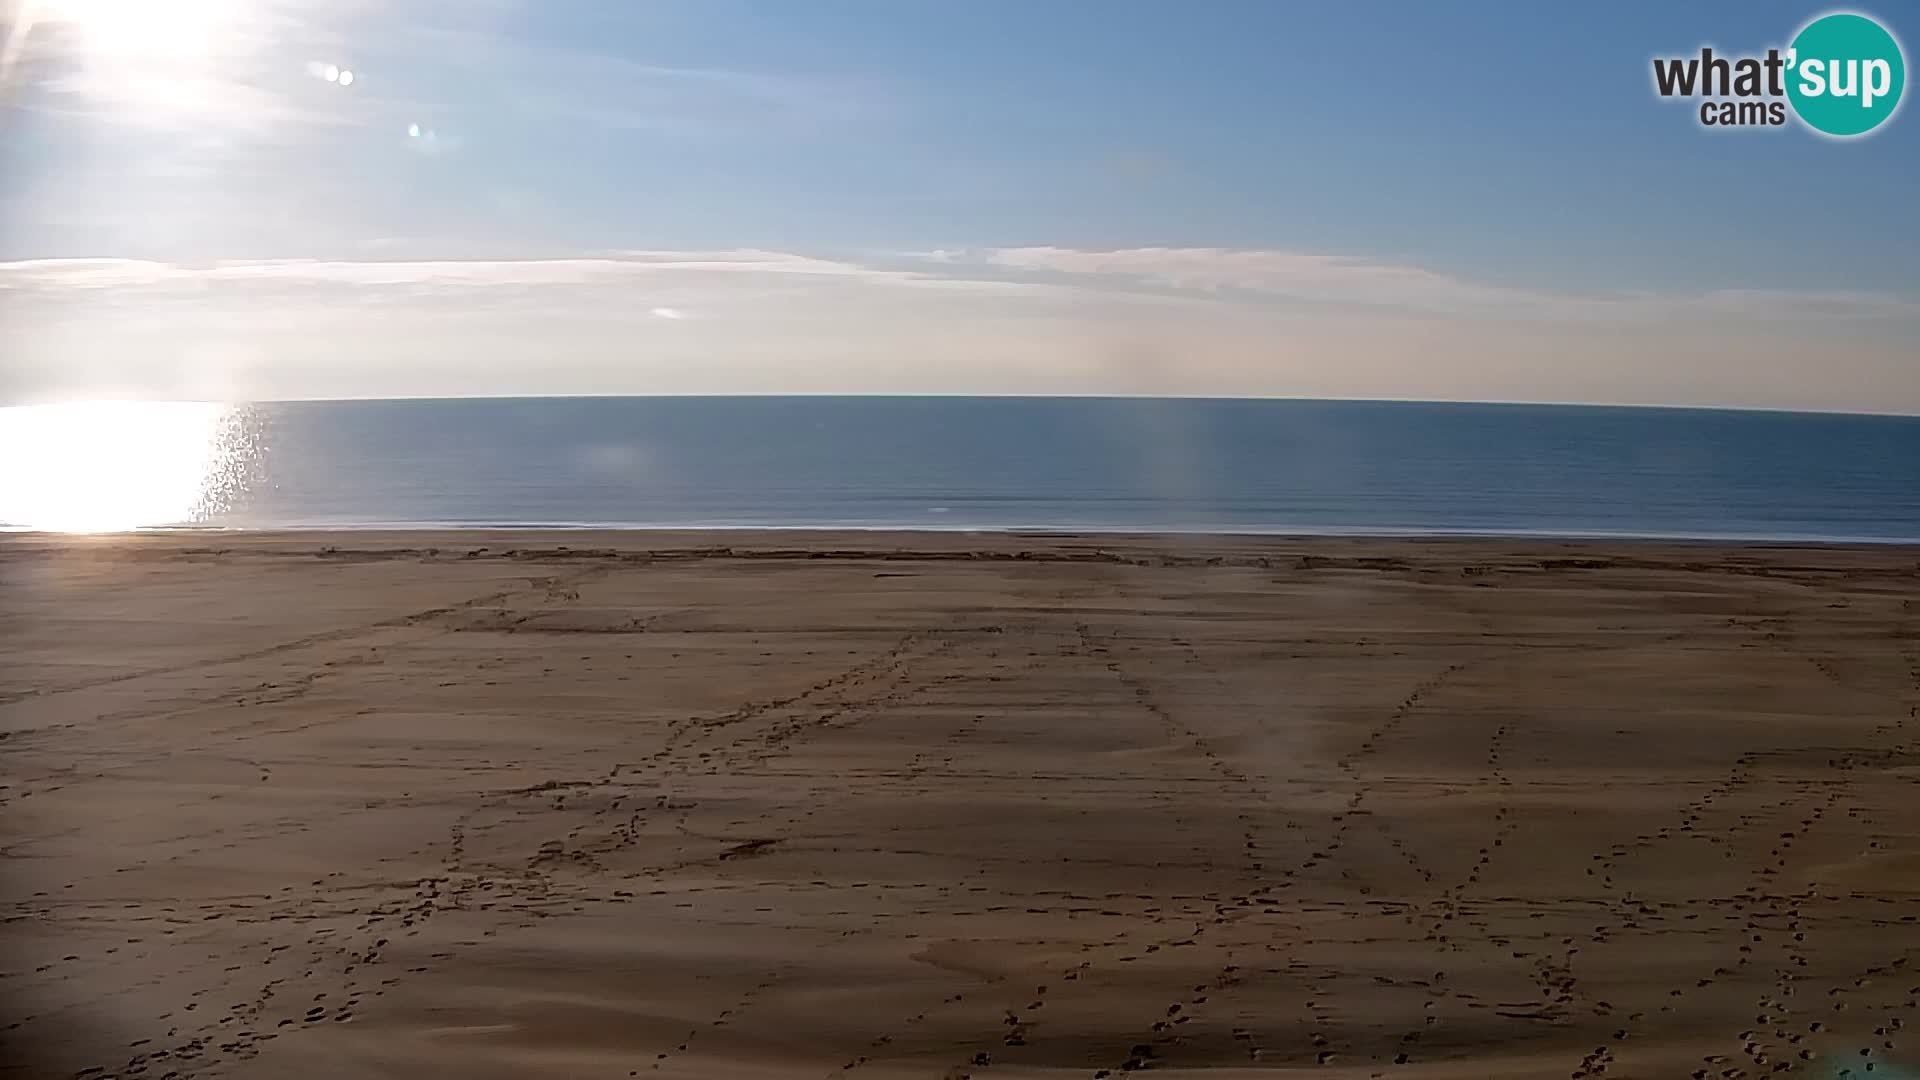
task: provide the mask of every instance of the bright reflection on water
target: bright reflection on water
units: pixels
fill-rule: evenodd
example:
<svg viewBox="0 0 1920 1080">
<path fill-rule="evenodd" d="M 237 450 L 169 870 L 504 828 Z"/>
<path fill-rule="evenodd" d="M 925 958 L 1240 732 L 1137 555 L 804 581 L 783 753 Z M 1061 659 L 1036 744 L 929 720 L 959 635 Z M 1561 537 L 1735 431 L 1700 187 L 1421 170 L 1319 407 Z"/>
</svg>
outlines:
<svg viewBox="0 0 1920 1080">
<path fill-rule="evenodd" d="M 98 532 L 196 523 L 222 511 L 232 499 L 256 448 L 244 407 L 195 402 L 90 402 L 0 408 L 0 526 L 60 532 Z"/>
</svg>

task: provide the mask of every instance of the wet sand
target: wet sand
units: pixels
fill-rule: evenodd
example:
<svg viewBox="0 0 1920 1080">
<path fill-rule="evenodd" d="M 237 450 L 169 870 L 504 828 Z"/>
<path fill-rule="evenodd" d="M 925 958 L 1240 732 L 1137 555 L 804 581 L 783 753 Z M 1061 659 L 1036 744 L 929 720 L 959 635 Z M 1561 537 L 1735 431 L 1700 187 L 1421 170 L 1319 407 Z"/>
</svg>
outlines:
<svg viewBox="0 0 1920 1080">
<path fill-rule="evenodd" d="M 963 534 L 406 534 L 0 539 L 0 979 L 8 1076 L 941 1078 L 1296 1075 L 1335 1078 L 1902 1076 L 1920 1049 L 1920 554 L 1912 549 L 1526 541 L 971 536 Z"/>
</svg>

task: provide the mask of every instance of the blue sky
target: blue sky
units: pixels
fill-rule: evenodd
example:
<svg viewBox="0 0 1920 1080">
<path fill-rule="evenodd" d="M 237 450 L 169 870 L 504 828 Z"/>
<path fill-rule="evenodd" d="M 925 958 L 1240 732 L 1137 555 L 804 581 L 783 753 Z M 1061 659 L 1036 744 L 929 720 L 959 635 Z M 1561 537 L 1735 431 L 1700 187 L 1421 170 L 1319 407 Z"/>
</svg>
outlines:
<svg viewBox="0 0 1920 1080">
<path fill-rule="evenodd" d="M 1148 392 L 1627 401 L 1920 411 L 1920 214 L 1914 211 L 1920 132 L 1909 109 L 1872 137 L 1838 143 L 1799 129 L 1709 132 L 1687 104 L 1654 99 L 1649 57 L 1779 46 L 1824 6 L 1165 3 L 434 0 L 387 4 L 291 0 L 25 0 L 38 6 L 11 73 L 0 196 L 0 314 L 14 328 L 0 392 L 13 399 L 81 396 L 359 396 L 422 393 L 782 391 Z M 1864 8 L 1909 40 L 1907 11 Z"/>
</svg>

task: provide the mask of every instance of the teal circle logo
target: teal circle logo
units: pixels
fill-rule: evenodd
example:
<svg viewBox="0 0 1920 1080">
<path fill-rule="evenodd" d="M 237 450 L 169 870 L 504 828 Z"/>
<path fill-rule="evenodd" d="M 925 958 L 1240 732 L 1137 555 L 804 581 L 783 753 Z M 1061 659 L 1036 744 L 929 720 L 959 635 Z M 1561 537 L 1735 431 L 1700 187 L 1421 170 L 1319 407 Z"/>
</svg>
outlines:
<svg viewBox="0 0 1920 1080">
<path fill-rule="evenodd" d="M 1891 117 L 1900 103 L 1905 81 L 1904 56 L 1896 39 L 1875 20 L 1852 13 L 1835 13 L 1818 18 L 1802 29 L 1791 42 L 1788 55 L 1788 97 L 1797 115 L 1813 129 L 1831 136 L 1850 137 L 1868 133 Z"/>
</svg>

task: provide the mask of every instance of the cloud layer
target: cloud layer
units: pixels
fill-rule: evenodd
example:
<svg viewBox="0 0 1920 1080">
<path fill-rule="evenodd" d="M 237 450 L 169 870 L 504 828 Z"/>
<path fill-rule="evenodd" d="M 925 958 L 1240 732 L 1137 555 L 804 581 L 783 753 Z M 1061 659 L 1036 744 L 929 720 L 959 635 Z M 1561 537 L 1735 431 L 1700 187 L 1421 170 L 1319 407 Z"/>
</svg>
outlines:
<svg viewBox="0 0 1920 1080">
<path fill-rule="evenodd" d="M 1268 250 L 1157 247 L 1110 250 L 1085 250 L 1043 246 L 993 249 L 978 256 L 987 264 L 1014 270 L 1151 285 L 1251 299 L 1265 297 L 1311 304 L 1344 304 L 1368 308 L 1466 316 L 1501 316 L 1574 320 L 1651 318 L 1717 314 L 1759 318 L 1830 317 L 1883 318 L 1920 316 L 1920 299 L 1868 292 L 1723 289 L 1687 294 L 1553 291 L 1480 282 L 1414 265 L 1360 256 Z M 943 252 L 941 261 L 951 266 L 957 257 Z"/>
<path fill-rule="evenodd" d="M 1550 292 L 1482 282 L 1375 258 L 1266 250 L 1024 247 L 882 257 L 752 250 L 613 252 L 562 258 L 446 260 L 233 260 L 194 264 L 122 259 L 41 259 L 0 264 L 0 315 L 10 329 L 3 395 L 13 400 L 112 394 L 236 398 L 495 393 L 812 392 L 1134 393 L 1613 401 L 1920 411 L 1909 365 L 1920 334 L 1920 311 L 1910 296 L 1721 289 L 1689 295 Z"/>
<path fill-rule="evenodd" d="M 1164 247 L 1100 250 L 1039 246 L 923 253 L 891 259 L 861 260 L 764 250 L 634 251 L 558 258 L 394 260 L 230 260 L 193 264 L 118 258 L 42 259 L 0 263 L 0 290 L 56 295 L 67 290 L 203 288 L 222 286 L 350 286 L 371 289 L 476 289 L 647 285 L 802 276 L 911 288 L 978 291 L 1016 297 L 1073 297 L 1143 303 L 1159 296 L 1243 311 L 1355 310 L 1375 313 L 1466 318 L 1588 321 L 1736 317 L 1764 320 L 1839 319 L 1877 321 L 1920 317 L 1920 299 L 1886 292 L 1719 288 L 1691 293 L 1551 291 L 1480 282 L 1414 265 L 1367 257 L 1272 250 Z"/>
</svg>

